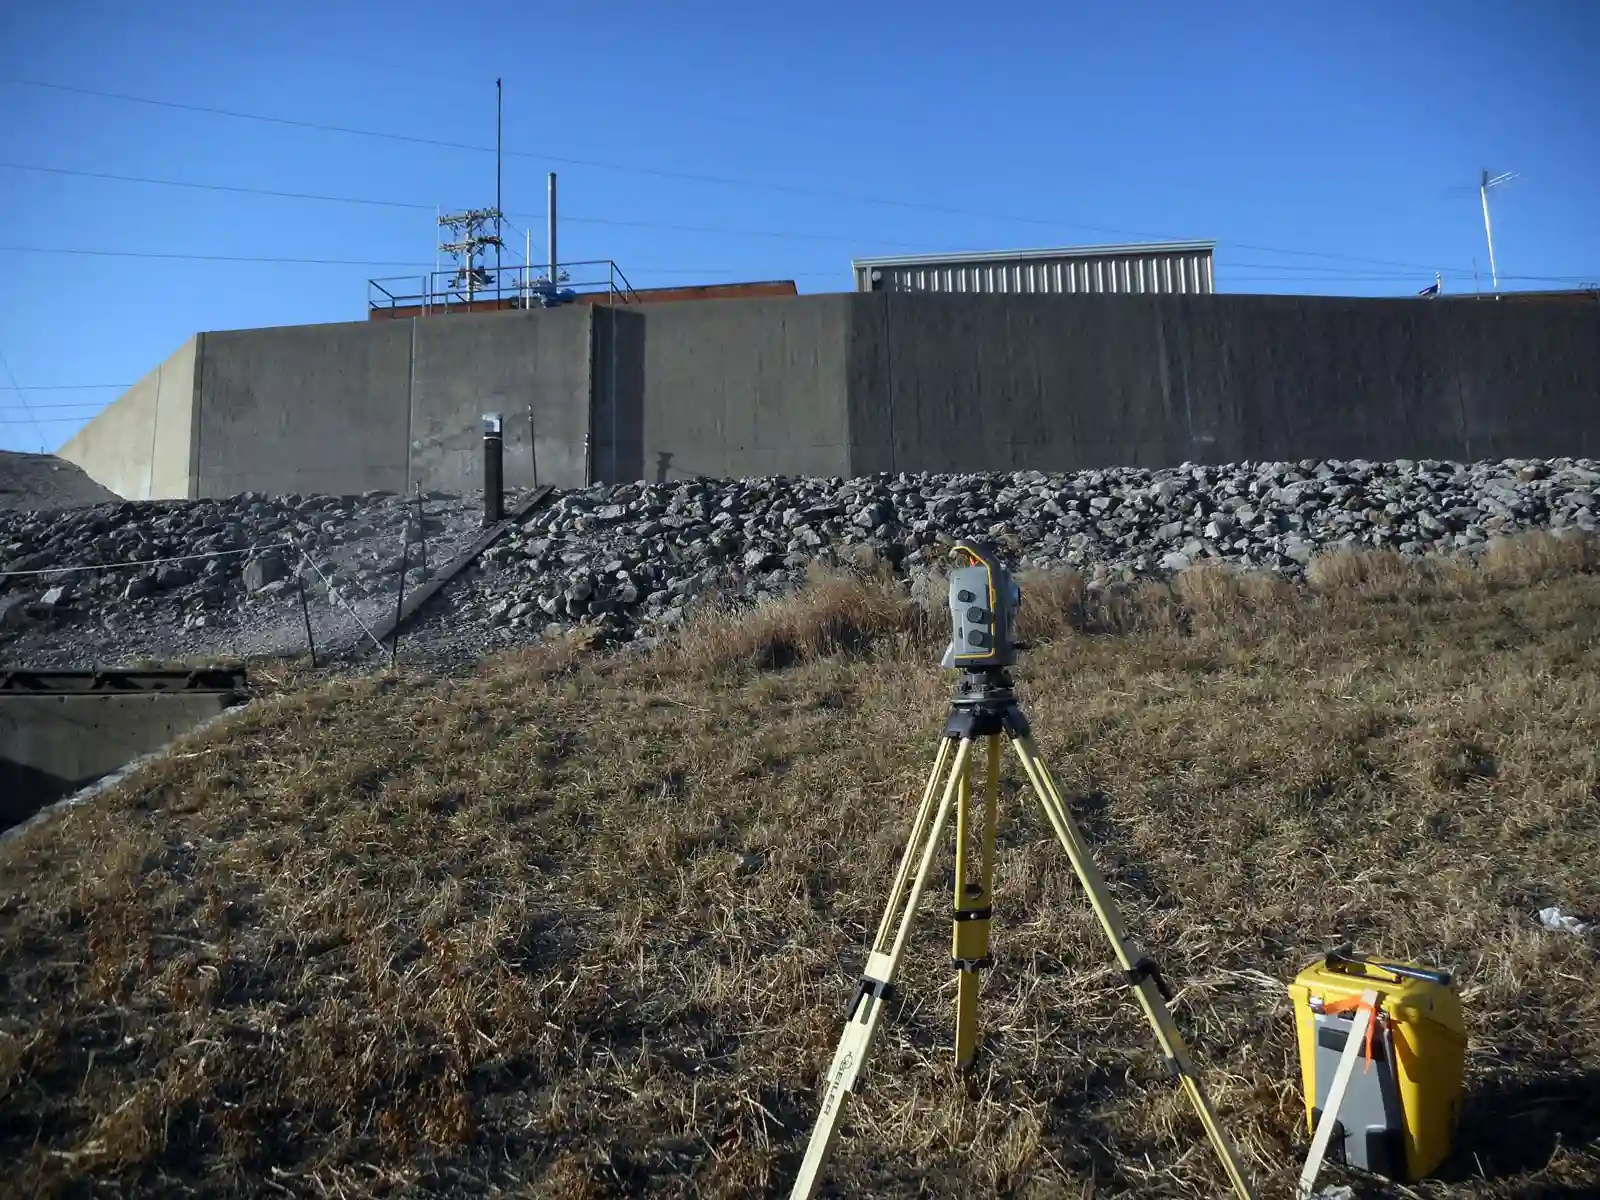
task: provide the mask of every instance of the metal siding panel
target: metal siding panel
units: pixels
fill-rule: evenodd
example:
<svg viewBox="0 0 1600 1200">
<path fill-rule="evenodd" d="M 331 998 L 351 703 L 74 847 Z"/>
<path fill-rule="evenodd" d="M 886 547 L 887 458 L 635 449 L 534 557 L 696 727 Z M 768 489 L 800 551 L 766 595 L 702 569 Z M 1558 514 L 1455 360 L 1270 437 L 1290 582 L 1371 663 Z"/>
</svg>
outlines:
<svg viewBox="0 0 1600 1200">
<path fill-rule="evenodd" d="M 1214 292 L 1213 259 L 1209 248 L 1153 246 L 1149 248 L 1112 248 L 1116 252 L 1089 253 L 1024 252 L 1011 257 L 985 253 L 969 257 L 933 256 L 926 262 L 907 260 L 882 268 L 886 290 L 943 292 L 961 294 L 1189 294 Z M 870 267 L 857 262 L 855 276 L 858 290 L 870 290 Z"/>
</svg>

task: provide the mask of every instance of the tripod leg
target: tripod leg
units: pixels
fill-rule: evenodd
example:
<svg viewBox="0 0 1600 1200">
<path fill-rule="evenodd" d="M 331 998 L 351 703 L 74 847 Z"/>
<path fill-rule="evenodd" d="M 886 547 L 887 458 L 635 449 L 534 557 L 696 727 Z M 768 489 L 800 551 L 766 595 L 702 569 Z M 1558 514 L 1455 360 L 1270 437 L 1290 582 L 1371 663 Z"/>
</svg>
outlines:
<svg viewBox="0 0 1600 1200">
<path fill-rule="evenodd" d="M 916 848 L 922 841 L 929 821 L 936 810 L 939 783 L 950 760 L 954 743 L 948 737 L 941 737 L 934 765 L 927 780 L 915 819 L 890 891 L 890 899 L 886 906 L 874 939 L 874 946 L 881 944 L 888 935 L 891 921 L 896 910 L 898 900 L 903 894 L 912 874 Z"/>
<path fill-rule="evenodd" d="M 1103 928 L 1127 980 L 1154 1031 L 1170 1068 L 1196 1111 L 1237 1195 L 1247 1200 L 1254 1196 L 1235 1147 L 1221 1124 L 1200 1081 L 1184 1041 L 1166 1005 L 1165 989 L 1156 965 L 1133 944 L 1106 885 L 1044 763 L 1028 736 L 1014 736 L 1011 741 L 1041 808 L 1063 846 Z"/>
<path fill-rule="evenodd" d="M 969 832 L 970 782 L 963 784 L 958 808 L 955 912 L 953 916 L 952 960 L 957 968 L 956 1055 L 958 1069 L 968 1068 L 975 1059 L 978 1041 L 977 1004 L 981 969 L 991 965 L 990 936 L 995 827 L 997 814 L 1000 756 L 999 734 L 985 736 L 987 750 L 984 812 L 981 836 L 979 873 L 976 882 L 969 875 Z"/>
<path fill-rule="evenodd" d="M 833 1145 L 846 1098 L 853 1088 L 865 1061 L 886 1003 L 892 997 L 893 983 L 915 913 L 930 874 L 933 857 L 942 836 L 961 780 L 965 778 L 971 756 L 972 740 L 964 737 L 957 744 L 945 786 L 922 848 L 920 859 L 902 907 L 902 887 L 893 892 L 847 1015 L 846 1027 L 825 1080 L 822 1104 L 791 1197 L 798 1200 L 814 1195 L 820 1171 Z M 916 837 L 909 842 L 902 863 L 902 876 L 915 855 Z M 928 823 L 920 811 L 913 833 L 920 832 Z M 937 773 L 930 778 L 927 795 L 931 796 L 939 779 Z M 948 738 L 940 749 L 939 762 L 948 757 Z M 886 947 L 891 929 L 894 940 Z"/>
</svg>

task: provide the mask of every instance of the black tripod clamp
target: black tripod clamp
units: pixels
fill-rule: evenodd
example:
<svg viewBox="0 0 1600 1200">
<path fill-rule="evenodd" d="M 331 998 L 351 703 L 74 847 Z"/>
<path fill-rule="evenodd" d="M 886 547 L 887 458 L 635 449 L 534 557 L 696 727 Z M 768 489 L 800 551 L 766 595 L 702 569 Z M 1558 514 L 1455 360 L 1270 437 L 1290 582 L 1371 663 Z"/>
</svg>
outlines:
<svg viewBox="0 0 1600 1200">
<path fill-rule="evenodd" d="M 964 672 L 951 701 L 951 710 L 944 732 L 945 737 L 956 740 L 1002 734 L 1014 739 L 1031 736 L 1031 727 L 1017 700 L 1012 679 L 1003 667 Z"/>
</svg>

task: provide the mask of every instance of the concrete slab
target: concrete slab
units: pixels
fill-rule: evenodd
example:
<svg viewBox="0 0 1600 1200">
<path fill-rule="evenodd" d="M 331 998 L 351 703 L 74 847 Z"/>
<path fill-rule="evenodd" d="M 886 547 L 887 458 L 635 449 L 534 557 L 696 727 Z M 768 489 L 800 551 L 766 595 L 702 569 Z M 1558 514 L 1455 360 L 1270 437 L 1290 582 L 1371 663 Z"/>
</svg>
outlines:
<svg viewBox="0 0 1600 1200">
<path fill-rule="evenodd" d="M 241 492 L 354 494 L 378 488 L 399 493 L 406 489 L 412 322 L 359 322 L 206 333 L 201 342 L 197 495 L 216 498 Z"/>
<path fill-rule="evenodd" d="M 118 769 L 132 759 L 156 750 L 239 701 L 236 692 L 188 692 L 90 695 L 0 694 L 0 830 L 17 824 L 45 806 Z"/>
<path fill-rule="evenodd" d="M 192 444 L 195 431 L 197 334 L 98 415 L 59 451 L 59 456 L 80 467 L 93 479 L 125 500 L 184 499 L 195 495 Z"/>
<path fill-rule="evenodd" d="M 636 314 L 642 325 L 625 322 L 618 327 L 618 398 L 613 430 L 599 414 L 612 398 L 597 390 L 596 437 L 594 463 L 598 478 L 666 480 L 699 476 L 730 478 L 781 474 L 831 477 L 849 472 L 845 370 L 850 356 L 851 295 L 824 295 L 777 299 L 730 300 L 648 306 Z M 609 362 L 608 327 L 602 319 L 597 357 Z M 642 370 L 630 367 L 629 355 L 642 355 Z"/>
<path fill-rule="evenodd" d="M 503 414 L 504 484 L 515 490 L 548 484 L 563 488 L 583 487 L 591 373 L 591 321 L 595 319 L 591 307 L 571 306 L 516 312 L 426 317 L 415 321 L 409 433 L 410 458 L 409 485 L 456 491 L 482 488 L 482 416 L 492 411 Z"/>
</svg>

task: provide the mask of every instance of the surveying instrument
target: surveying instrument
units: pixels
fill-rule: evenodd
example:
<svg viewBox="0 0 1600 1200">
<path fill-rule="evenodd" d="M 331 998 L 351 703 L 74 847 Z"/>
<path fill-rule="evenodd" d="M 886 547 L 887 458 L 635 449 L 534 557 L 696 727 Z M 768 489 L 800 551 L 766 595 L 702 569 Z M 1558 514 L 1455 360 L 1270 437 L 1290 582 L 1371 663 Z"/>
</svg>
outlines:
<svg viewBox="0 0 1600 1200">
<path fill-rule="evenodd" d="M 856 1084 L 887 1004 L 895 997 L 894 982 L 912 923 L 952 810 L 956 817 L 952 962 L 957 971 L 955 1045 L 958 1068 L 969 1068 L 977 1053 L 979 972 L 992 964 L 989 946 L 1002 738 L 1008 739 L 1039 807 L 1067 853 L 1127 981 L 1153 1029 L 1170 1070 L 1193 1105 L 1238 1197 L 1253 1200 L 1237 1151 L 1216 1116 L 1166 1004 L 1171 997 L 1156 964 L 1131 939 L 1080 832 L 1035 747 L 1008 670 L 1021 646 L 1011 638 L 1022 594 L 990 545 L 962 540 L 951 554 L 961 564 L 951 574 L 948 599 L 955 633 L 940 665 L 963 672 L 923 795 L 866 966 L 847 1011 L 845 1030 L 823 1083 L 821 1107 L 791 1197 L 811 1198 L 836 1137 L 845 1104 Z M 986 774 L 976 870 L 971 857 L 974 748 L 979 738 L 985 742 Z"/>
</svg>

